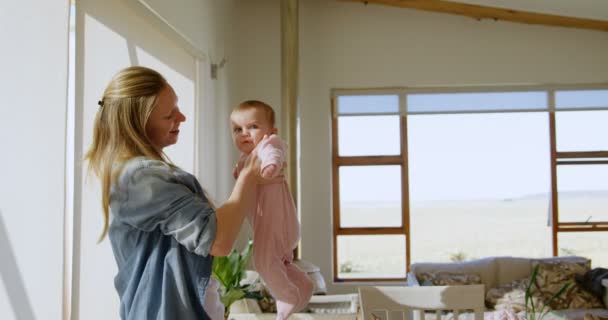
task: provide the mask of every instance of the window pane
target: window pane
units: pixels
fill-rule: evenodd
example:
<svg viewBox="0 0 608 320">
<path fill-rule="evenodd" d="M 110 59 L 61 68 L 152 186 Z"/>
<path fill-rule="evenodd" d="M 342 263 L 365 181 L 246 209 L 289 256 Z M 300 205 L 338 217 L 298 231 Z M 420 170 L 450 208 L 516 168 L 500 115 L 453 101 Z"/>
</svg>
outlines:
<svg viewBox="0 0 608 320">
<path fill-rule="evenodd" d="M 592 264 L 592 268 L 608 266 L 608 255 L 605 253 L 608 252 L 608 232 L 560 232 L 558 235 L 558 244 L 559 248 L 558 253 L 561 256 L 575 255 L 585 257 L 591 259 Z"/>
<path fill-rule="evenodd" d="M 564 165 L 558 167 L 557 176 L 559 219 L 560 222 L 586 222 L 584 221 L 596 222 L 600 221 L 604 222 L 608 221 L 608 165 Z"/>
<path fill-rule="evenodd" d="M 608 108 L 608 90 L 574 90 L 570 91 L 556 91 L 555 95 L 556 105 L 556 109 L 571 108 Z"/>
<path fill-rule="evenodd" d="M 394 115 L 392 116 L 358 116 L 338 117 L 338 148 L 340 156 L 388 155 L 400 155 L 400 116 Z"/>
<path fill-rule="evenodd" d="M 412 262 L 464 260 L 489 256 L 504 255 L 539 257 L 550 254 L 551 231 L 548 224 L 550 182 L 548 124 L 547 113 L 525 113 L 428 115 L 408 116 L 408 125 L 411 255 Z"/>
<path fill-rule="evenodd" d="M 378 113 L 399 113 L 399 99 L 398 95 L 355 95 L 351 96 L 338 96 L 338 114 L 342 115 L 345 114 L 355 114 Z"/>
<path fill-rule="evenodd" d="M 401 167 L 393 165 L 385 166 L 343 166 L 339 168 L 340 204 L 340 226 L 345 228 L 354 227 L 402 227 L 401 190 Z"/>
<path fill-rule="evenodd" d="M 608 111 L 570 111 L 568 112 L 556 112 L 556 146 L 558 151 L 593 151 L 608 150 Z"/>
<path fill-rule="evenodd" d="M 338 278 L 345 279 L 368 278 L 405 278 L 406 270 L 405 245 L 405 235 L 374 235 L 350 236 L 337 236 Z"/>
<path fill-rule="evenodd" d="M 407 113 L 430 112 L 436 113 L 441 112 L 474 111 L 523 110 L 543 110 L 547 109 L 547 93 L 543 91 L 533 91 L 529 92 L 498 92 L 476 93 L 444 93 L 422 94 L 407 94 Z"/>
</svg>

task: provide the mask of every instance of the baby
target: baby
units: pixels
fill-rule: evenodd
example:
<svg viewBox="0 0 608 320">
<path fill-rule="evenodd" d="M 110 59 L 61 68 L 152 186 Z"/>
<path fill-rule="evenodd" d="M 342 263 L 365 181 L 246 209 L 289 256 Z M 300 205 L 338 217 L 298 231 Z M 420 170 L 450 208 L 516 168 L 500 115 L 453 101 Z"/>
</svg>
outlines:
<svg viewBox="0 0 608 320">
<path fill-rule="evenodd" d="M 287 184 L 282 174 L 287 146 L 276 134 L 274 110 L 262 101 L 249 100 L 241 103 L 230 115 L 233 142 L 242 155 L 234 170 L 234 177 L 236 178 L 246 159 L 252 152 L 256 152 L 261 161 L 261 173 L 264 178 L 271 179 L 271 183 L 258 186 L 257 209 L 248 216 L 253 229 L 253 250 L 254 265 L 277 303 L 277 320 L 286 319 L 289 315 L 302 309 L 308 304 L 314 286 L 308 276 L 293 264 L 293 252 L 299 240 L 299 223 L 297 219 L 295 205 Z"/>
</svg>

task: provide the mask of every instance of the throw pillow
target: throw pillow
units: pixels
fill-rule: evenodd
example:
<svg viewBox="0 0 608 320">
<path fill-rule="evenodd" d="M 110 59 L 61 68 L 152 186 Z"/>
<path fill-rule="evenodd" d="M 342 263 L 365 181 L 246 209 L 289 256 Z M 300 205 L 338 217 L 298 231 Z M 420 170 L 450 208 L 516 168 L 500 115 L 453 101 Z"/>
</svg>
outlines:
<svg viewBox="0 0 608 320">
<path fill-rule="evenodd" d="M 537 262 L 533 263 L 533 267 L 539 265 L 538 273 L 534 286 L 536 292 L 534 295 L 539 295 L 543 301 L 547 301 L 561 289 L 565 284 L 569 283 L 569 287 L 558 297 L 551 302 L 550 307 L 555 310 L 568 309 L 579 309 L 600 308 L 604 307 L 601 300 L 586 291 L 579 285 L 575 282 L 575 276 L 586 273 L 589 269 L 589 265 L 563 261 L 559 262 Z"/>
<path fill-rule="evenodd" d="M 479 275 L 475 274 L 449 273 L 450 272 L 422 272 L 417 274 L 417 278 L 422 286 L 437 286 L 460 285 L 466 285 L 481 284 L 481 279 Z"/>
<path fill-rule="evenodd" d="M 486 305 L 489 309 L 502 310 L 518 313 L 521 312 L 525 312 L 526 308 L 525 303 L 525 292 L 531 277 L 526 277 L 528 278 L 519 279 L 495 288 L 491 288 L 486 295 L 485 301 Z M 544 304 L 543 303 L 539 296 L 533 296 L 531 298 L 536 309 L 542 308 Z"/>
<path fill-rule="evenodd" d="M 496 305 L 494 306 L 495 310 L 502 310 L 511 311 L 517 313 L 526 311 L 525 298 L 525 290 L 518 289 L 514 289 L 513 291 L 508 292 L 503 296 L 498 299 Z M 542 301 L 538 297 L 532 296 L 531 298 L 533 302 L 536 309 L 542 309 L 543 305 Z"/>
<path fill-rule="evenodd" d="M 530 279 L 529 277 L 510 282 L 494 288 L 489 289 L 485 297 L 486 306 L 491 309 L 504 310 L 510 310 L 516 312 L 518 312 L 525 309 L 525 291 Z"/>
</svg>

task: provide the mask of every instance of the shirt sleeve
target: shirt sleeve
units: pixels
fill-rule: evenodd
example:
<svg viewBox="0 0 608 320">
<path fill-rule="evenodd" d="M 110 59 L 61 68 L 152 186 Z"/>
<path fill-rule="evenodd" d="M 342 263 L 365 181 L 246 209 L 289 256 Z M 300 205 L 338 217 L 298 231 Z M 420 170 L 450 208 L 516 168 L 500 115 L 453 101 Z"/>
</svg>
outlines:
<svg viewBox="0 0 608 320">
<path fill-rule="evenodd" d="M 124 180 L 126 201 L 122 203 L 116 215 L 126 223 L 149 233 L 158 227 L 163 234 L 173 237 L 188 250 L 198 255 L 207 256 L 214 241 L 217 228 L 217 223 L 214 209 L 203 195 L 197 194 L 173 175 L 171 168 L 163 164 L 140 167 Z"/>
<path fill-rule="evenodd" d="M 277 135 L 273 134 L 260 142 L 257 149 L 258 155 L 261 161 L 261 169 L 263 169 L 270 165 L 275 165 L 277 168 L 275 175 L 276 175 L 282 170 L 283 164 L 286 160 L 286 156 L 287 146 Z"/>
</svg>

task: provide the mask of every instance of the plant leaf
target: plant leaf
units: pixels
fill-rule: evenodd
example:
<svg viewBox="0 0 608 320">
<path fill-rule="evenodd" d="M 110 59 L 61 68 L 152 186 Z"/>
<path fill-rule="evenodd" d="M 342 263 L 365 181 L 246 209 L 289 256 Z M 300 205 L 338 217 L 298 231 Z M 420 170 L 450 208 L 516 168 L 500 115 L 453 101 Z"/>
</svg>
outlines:
<svg viewBox="0 0 608 320">
<path fill-rule="evenodd" d="M 535 284 L 539 269 L 540 265 L 537 264 L 534 268 L 528 284 L 525 291 L 525 305 L 526 313 L 531 312 L 531 320 L 534 320 L 536 311 L 535 309 L 536 309 L 534 305 L 534 300 L 532 297 L 532 285 Z"/>
<path fill-rule="evenodd" d="M 227 259 L 224 257 L 214 257 L 214 259 L 212 269 L 212 274 L 223 286 L 227 287 L 228 281 L 227 283 L 227 278 L 226 269 Z"/>
<path fill-rule="evenodd" d="M 250 240 L 248 244 L 241 253 L 242 258 L 239 265 L 239 272 L 243 273 L 248 264 L 253 252 L 253 244 Z"/>
<path fill-rule="evenodd" d="M 554 300 L 564 293 L 571 284 L 571 282 L 567 282 L 569 283 L 566 283 L 550 298 L 546 304 L 546 305 L 550 305 L 553 301 Z"/>
<path fill-rule="evenodd" d="M 252 286 L 241 286 L 240 283 L 245 273 L 246 268 L 252 255 L 253 247 L 251 240 L 244 250 L 240 253 L 233 249 L 226 257 L 214 257 L 212 272 L 213 276 L 221 283 L 220 294 L 220 299 L 227 311 L 233 302 L 246 297 L 260 299 L 262 295 L 258 292 L 251 292 Z"/>
<path fill-rule="evenodd" d="M 239 289 L 229 289 L 225 295 L 221 297 L 220 296 L 220 300 L 224 305 L 226 309 L 229 309 L 230 305 L 234 302 L 244 297 L 245 296 L 245 292 L 243 290 Z"/>
</svg>

